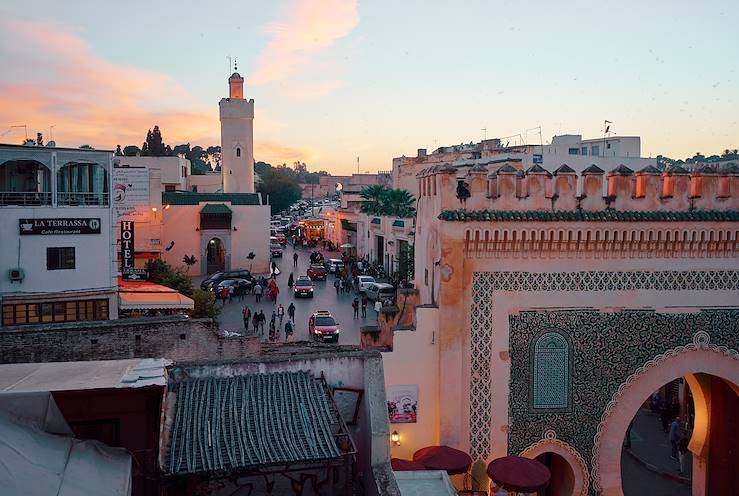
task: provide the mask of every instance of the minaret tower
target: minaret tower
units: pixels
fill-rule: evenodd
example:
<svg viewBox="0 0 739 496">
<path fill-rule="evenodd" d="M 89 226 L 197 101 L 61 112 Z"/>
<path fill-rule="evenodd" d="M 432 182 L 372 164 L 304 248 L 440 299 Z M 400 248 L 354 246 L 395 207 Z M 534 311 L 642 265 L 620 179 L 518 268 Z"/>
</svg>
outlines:
<svg viewBox="0 0 739 496">
<path fill-rule="evenodd" d="M 223 191 L 227 193 L 255 193 L 254 177 L 253 136 L 254 100 L 245 100 L 244 95 L 244 80 L 237 71 L 236 63 L 234 66 L 234 72 L 229 78 L 229 97 L 221 99 L 219 103 L 221 132 Z"/>
</svg>

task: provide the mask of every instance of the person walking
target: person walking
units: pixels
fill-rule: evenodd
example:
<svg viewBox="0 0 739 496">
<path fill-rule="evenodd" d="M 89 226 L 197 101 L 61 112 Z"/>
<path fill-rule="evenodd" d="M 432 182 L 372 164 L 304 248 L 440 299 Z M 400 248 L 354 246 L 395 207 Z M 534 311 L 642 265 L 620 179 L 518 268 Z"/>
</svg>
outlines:
<svg viewBox="0 0 739 496">
<path fill-rule="evenodd" d="M 271 291 L 271 293 L 274 305 L 275 304 L 277 303 L 277 299 L 280 292 L 278 285 L 276 283 L 272 286 Z"/>
<path fill-rule="evenodd" d="M 276 314 L 276 310 L 273 310 L 272 313 L 270 321 L 270 325 L 273 327 L 275 324 L 277 316 Z"/>
<path fill-rule="evenodd" d="M 292 289 L 294 284 L 294 280 L 293 273 L 290 273 L 289 278 L 288 276 L 288 281 L 287 283 L 289 288 Z"/>
<path fill-rule="evenodd" d="M 298 260 L 299 256 L 297 252 L 296 252 L 293 254 L 294 268 L 297 268 L 298 266 Z"/>
<path fill-rule="evenodd" d="M 259 315 L 259 319 L 260 335 L 264 336 L 264 327 L 266 322 L 266 318 L 264 314 L 263 310 L 260 310 Z"/>
<path fill-rule="evenodd" d="M 257 334 L 259 330 L 258 329 L 260 320 L 259 319 L 259 313 L 255 311 L 252 317 L 252 321 L 254 333 Z"/>
<path fill-rule="evenodd" d="M 273 279 L 276 277 L 277 273 L 277 268 L 276 263 L 273 259 L 271 262 L 271 278 Z"/>
<path fill-rule="evenodd" d="M 220 294 L 223 305 L 225 306 L 229 293 L 228 287 L 225 287 L 225 286 L 221 289 Z"/>
<path fill-rule="evenodd" d="M 277 315 L 279 320 L 279 324 L 280 328 L 282 326 L 285 313 L 285 310 L 282 304 L 280 304 L 277 309 Z"/>
<path fill-rule="evenodd" d="M 361 305 L 361 315 L 363 319 L 367 317 L 367 311 L 368 299 L 365 293 L 363 296 L 362 294 Z"/>
<path fill-rule="evenodd" d="M 676 416 L 670 425 L 669 432 L 669 439 L 671 446 L 671 454 L 670 458 L 676 461 L 678 460 L 678 444 L 682 436 L 682 432 L 680 424 L 679 417 Z"/>
<path fill-rule="evenodd" d="M 229 302 L 230 304 L 233 300 L 233 298 L 235 291 L 235 287 L 234 285 L 230 285 L 229 287 L 228 285 L 228 292 Z"/>
<path fill-rule="evenodd" d="M 293 333 L 293 328 L 292 324 L 290 320 L 288 320 L 285 324 L 284 330 L 285 334 L 285 342 L 287 342 L 292 339 L 291 338 Z"/>
<path fill-rule="evenodd" d="M 688 451 L 689 437 L 687 431 L 684 430 L 678 444 L 679 471 L 679 475 L 683 475 L 685 468 L 685 463 L 687 456 Z"/>
<path fill-rule="evenodd" d="M 334 282 L 334 288 L 335 286 L 337 297 L 340 293 L 340 290 L 341 286 L 340 279 L 336 279 Z"/>
<path fill-rule="evenodd" d="M 291 302 L 287 310 L 289 318 L 294 324 L 295 321 L 295 306 L 293 302 Z"/>
<path fill-rule="evenodd" d="M 359 299 L 355 296 L 352 302 L 353 314 L 353 318 L 358 320 L 359 316 Z"/>
<path fill-rule="evenodd" d="M 268 338 L 270 342 L 274 341 L 275 339 L 275 334 L 276 332 L 275 327 L 275 323 L 274 319 L 272 319 L 269 325 L 269 333 Z"/>
<path fill-rule="evenodd" d="M 261 300 L 263 289 L 260 283 L 258 281 L 254 288 L 254 292 L 256 301 L 258 304 Z"/>
<path fill-rule="evenodd" d="M 251 313 L 250 309 L 246 306 L 244 306 L 242 310 L 243 324 L 244 322 L 245 331 L 248 332 L 249 328 L 249 324 L 251 317 Z"/>
<path fill-rule="evenodd" d="M 379 320 L 380 312 L 382 308 L 382 303 L 379 299 L 375 301 L 374 308 L 377 314 L 377 319 L 379 323 Z"/>
</svg>

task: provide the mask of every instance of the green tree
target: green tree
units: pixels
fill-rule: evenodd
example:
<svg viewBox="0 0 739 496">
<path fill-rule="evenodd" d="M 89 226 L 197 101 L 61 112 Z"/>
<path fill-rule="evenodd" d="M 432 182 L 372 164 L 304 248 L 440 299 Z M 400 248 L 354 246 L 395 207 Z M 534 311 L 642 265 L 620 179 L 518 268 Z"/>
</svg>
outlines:
<svg viewBox="0 0 739 496">
<path fill-rule="evenodd" d="M 167 155 L 166 147 L 163 141 L 162 135 L 158 125 L 155 125 L 153 129 L 147 132 L 146 141 L 146 146 L 149 156 L 159 157 Z"/>
<path fill-rule="evenodd" d="M 136 156 L 141 154 L 141 149 L 138 147 L 134 145 L 129 145 L 123 148 L 123 155 L 129 157 Z"/>
<path fill-rule="evenodd" d="M 192 318 L 208 318 L 215 319 L 220 314 L 221 308 L 217 305 L 216 305 L 214 292 L 198 289 L 193 292 L 192 296 L 194 303 L 194 308 L 191 314 Z"/>
<path fill-rule="evenodd" d="M 364 213 L 372 215 L 384 215 L 384 206 L 388 188 L 381 185 L 371 185 L 366 187 L 361 191 L 360 195 L 363 200 L 360 209 Z"/>
<path fill-rule="evenodd" d="M 166 262 L 162 260 L 157 259 L 146 262 L 145 268 L 148 272 L 148 276 L 149 281 L 163 285 L 172 289 L 186 296 L 192 296 L 193 290 L 192 281 L 186 273 L 178 269 L 173 268 Z"/>
<path fill-rule="evenodd" d="M 264 173 L 259 175 L 261 180 L 257 187 L 258 192 L 268 196 L 268 200 L 273 214 L 287 209 L 294 203 L 300 199 L 302 195 L 302 190 L 295 178 L 284 169 L 273 168 L 269 166 Z"/>
<path fill-rule="evenodd" d="M 183 258 L 183 262 L 187 267 L 186 271 L 189 273 L 190 268 L 195 264 L 197 263 L 197 258 L 193 255 L 184 255 Z"/>
<path fill-rule="evenodd" d="M 84 144 L 79 146 L 79 149 L 91 150 L 95 150 L 94 149 L 91 145 L 87 144 Z"/>
<path fill-rule="evenodd" d="M 414 217 L 416 213 L 414 196 L 406 190 L 398 188 L 396 189 L 387 189 L 383 199 L 383 210 L 386 215 L 390 215 L 402 218 Z"/>
</svg>

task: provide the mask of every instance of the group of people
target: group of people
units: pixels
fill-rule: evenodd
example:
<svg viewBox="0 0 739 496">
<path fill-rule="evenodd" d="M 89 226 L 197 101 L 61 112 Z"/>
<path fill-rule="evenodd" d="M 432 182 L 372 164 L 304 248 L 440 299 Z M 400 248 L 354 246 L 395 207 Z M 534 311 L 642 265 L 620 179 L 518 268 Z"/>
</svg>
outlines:
<svg viewBox="0 0 739 496">
<path fill-rule="evenodd" d="M 655 392 L 650 398 L 650 409 L 653 415 L 658 415 L 663 432 L 667 434 L 670 442 L 671 450 L 670 458 L 679 462 L 679 474 L 683 475 L 685 468 L 685 459 L 688 452 L 689 434 L 687 427 L 682 424 L 680 417 L 680 405 L 678 399 L 674 396 L 670 402 L 666 399 L 662 399 L 659 392 Z"/>
<path fill-rule="evenodd" d="M 245 330 L 248 332 L 250 322 L 252 325 L 253 332 L 260 336 L 264 336 L 266 321 L 266 317 L 262 309 L 253 313 L 249 307 L 245 305 L 242 310 L 243 321 Z M 268 337 L 269 341 L 279 341 L 281 332 L 286 313 L 283 305 L 279 304 L 272 312 L 269 324 L 269 330 Z M 285 341 L 290 341 L 294 332 L 295 318 L 295 306 L 292 301 L 287 309 L 288 320 L 284 323 L 284 331 Z"/>
</svg>

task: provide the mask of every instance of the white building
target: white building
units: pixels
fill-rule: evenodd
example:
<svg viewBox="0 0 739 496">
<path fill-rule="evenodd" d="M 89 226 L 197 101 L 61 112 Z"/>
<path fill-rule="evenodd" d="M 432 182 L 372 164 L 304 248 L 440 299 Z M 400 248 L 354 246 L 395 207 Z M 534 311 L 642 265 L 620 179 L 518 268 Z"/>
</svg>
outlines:
<svg viewBox="0 0 739 496">
<path fill-rule="evenodd" d="M 229 97 L 221 99 L 219 106 L 221 126 L 221 143 L 223 180 L 224 192 L 241 193 L 254 193 L 253 125 L 254 113 L 254 100 L 245 100 L 244 95 L 244 79 L 235 71 L 229 78 Z"/>
<path fill-rule="evenodd" d="M 117 319 L 117 268 L 114 261 L 116 248 L 115 225 L 110 201 L 111 184 L 112 152 L 69 148 L 9 145 L 0 145 L 0 293 L 3 326 L 88 320 Z"/>
</svg>

